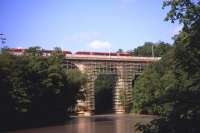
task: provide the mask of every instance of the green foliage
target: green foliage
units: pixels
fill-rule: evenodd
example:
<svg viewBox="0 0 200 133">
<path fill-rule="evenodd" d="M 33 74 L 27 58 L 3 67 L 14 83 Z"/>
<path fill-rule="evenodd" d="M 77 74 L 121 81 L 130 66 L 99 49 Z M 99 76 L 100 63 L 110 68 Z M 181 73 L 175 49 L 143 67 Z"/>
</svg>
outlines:
<svg viewBox="0 0 200 133">
<path fill-rule="evenodd" d="M 37 46 L 33 47 L 29 47 L 31 48 L 25 50 L 25 55 L 34 56 L 41 56 L 42 55 L 42 51 L 41 47 Z"/>
<path fill-rule="evenodd" d="M 190 26 L 198 21 L 199 21 L 200 17 L 199 13 L 200 11 L 200 4 L 199 0 L 165 0 L 163 3 L 163 8 L 170 6 L 170 11 L 168 12 L 166 17 L 165 20 L 167 21 L 171 21 L 173 23 L 177 20 L 186 27 L 192 27 Z"/>
<path fill-rule="evenodd" d="M 6 112 L 10 112 L 12 109 L 13 102 L 10 97 L 11 97 L 10 94 L 11 87 L 12 87 L 9 80 L 10 80 L 11 77 L 10 77 L 9 73 L 13 72 L 11 71 L 13 70 L 8 68 L 13 64 L 13 60 L 11 56 L 12 55 L 10 55 L 6 53 L 0 55 L 0 80 L 1 78 L 0 83 L 0 92 L 1 90 L 0 97 L 0 106 L 1 104 L 0 116 L 3 116 Z M 5 102 L 6 101 L 8 102 Z"/>
<path fill-rule="evenodd" d="M 166 91 L 153 101 L 149 102 L 149 106 L 151 106 L 155 103 L 162 106 L 169 105 L 170 109 L 158 119 L 154 120 L 150 123 L 146 125 L 141 124 L 137 125 L 138 129 L 146 133 L 199 133 L 200 131 L 199 122 L 200 124 L 200 20 L 199 16 L 200 12 L 200 0 L 193 1 L 187 0 L 179 0 L 177 1 L 165 1 L 163 6 L 169 6 L 172 8 L 167 15 L 167 20 L 171 20 L 173 22 L 177 20 L 184 25 L 183 31 L 175 37 L 174 49 L 173 54 L 174 55 L 172 59 L 173 63 L 171 70 L 175 78 L 175 82 L 170 89 Z"/>
<path fill-rule="evenodd" d="M 136 112 L 146 113 L 155 114 L 160 114 L 165 113 L 165 109 L 162 106 L 155 103 L 151 106 L 147 106 L 147 104 L 148 104 L 156 99 L 162 95 L 173 86 L 176 82 L 174 75 L 171 69 L 173 68 L 173 60 L 171 60 L 172 56 L 171 50 L 169 53 L 164 56 L 163 57 L 160 61 L 150 65 L 148 67 L 134 84 L 133 93 L 133 111 Z"/>
<path fill-rule="evenodd" d="M 0 55 L 0 105 L 2 109 L 0 111 L 1 122 L 6 121 L 12 121 L 11 125 L 23 124 L 26 125 L 30 121 L 34 122 L 35 120 L 38 121 L 34 124 L 41 122 L 47 123 L 56 120 L 64 120 L 70 112 L 75 107 L 77 99 L 82 98 L 80 91 L 85 83 L 86 82 L 85 77 L 80 71 L 73 69 L 67 69 L 67 65 L 65 63 L 64 56 L 60 50 L 54 51 L 50 58 L 46 58 L 42 57 L 40 53 L 41 48 L 37 47 L 34 47 L 27 50 L 23 56 L 14 56 L 9 54 L 5 52 Z M 10 123 L 4 123 L 8 125 Z M 18 122 L 17 124 L 14 122 Z"/>
<path fill-rule="evenodd" d="M 170 44 L 163 42 L 154 43 L 150 42 L 145 42 L 143 46 L 138 47 L 131 51 L 128 52 L 130 53 L 134 56 L 145 56 L 149 57 L 153 56 L 160 57 L 167 53 L 172 47 Z"/>
</svg>

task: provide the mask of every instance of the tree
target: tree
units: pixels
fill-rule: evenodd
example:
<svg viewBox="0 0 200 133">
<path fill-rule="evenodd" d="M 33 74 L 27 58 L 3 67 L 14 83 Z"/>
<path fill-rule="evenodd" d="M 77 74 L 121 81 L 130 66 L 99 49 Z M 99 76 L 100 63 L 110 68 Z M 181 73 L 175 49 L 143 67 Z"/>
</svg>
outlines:
<svg viewBox="0 0 200 133">
<path fill-rule="evenodd" d="M 199 21 L 200 17 L 200 6 L 199 8 L 200 3 L 199 0 L 165 0 L 163 3 L 163 8 L 170 6 L 170 11 L 168 12 L 166 17 L 165 20 L 167 21 L 171 21 L 173 23 L 178 20 L 180 24 L 183 24 L 184 26 L 184 28 L 191 28 L 191 26 L 195 23 Z"/>
<path fill-rule="evenodd" d="M 170 50 L 173 47 L 169 44 L 161 41 L 157 43 L 149 42 L 145 42 L 143 46 L 140 46 L 131 51 L 128 52 L 132 54 L 130 55 L 137 56 L 144 56 L 149 57 L 153 56 L 160 57 L 162 56 Z"/>
<path fill-rule="evenodd" d="M 172 60 L 173 56 L 172 51 L 169 51 L 167 54 L 162 57 L 162 60 L 148 66 L 144 71 L 142 75 L 136 81 L 133 88 L 133 111 L 136 112 L 154 114 L 163 114 L 166 112 L 167 108 L 158 104 L 158 102 L 155 102 L 155 100 L 166 93 L 166 91 L 170 89 L 176 82 L 176 80 L 172 71 L 174 61 Z"/>
<path fill-rule="evenodd" d="M 13 57 L 4 51 L 2 52 L 4 53 L 0 54 L 0 93 L 0 108 L 1 106 L 0 115 L 0 121 L 1 125 L 3 123 L 6 125 L 10 123 L 10 119 L 11 120 L 13 115 L 10 114 L 13 114 L 15 108 L 14 104 L 14 100 L 13 102 L 12 97 L 13 95 L 10 94 L 10 92 L 12 89 L 12 85 L 10 79 L 11 78 L 10 74 L 12 71 L 13 66 L 12 68 L 14 62 Z"/>
<path fill-rule="evenodd" d="M 65 59 L 62 51 L 58 50 L 53 52 L 49 58 L 43 58 L 41 51 L 42 49 L 38 47 L 33 47 L 26 50 L 24 55 L 18 56 L 11 55 L 5 52 L 0 55 L 0 97 L 0 105 L 2 109 L 0 111 L 0 116 L 2 116 L 0 121 L 4 124 L 1 128 L 6 128 L 8 125 L 8 128 L 21 126 L 24 127 L 34 125 L 53 123 L 56 121 L 63 121 L 71 112 L 75 106 L 77 99 L 82 98 L 80 91 L 86 80 L 85 76 L 81 72 L 76 69 L 69 69 L 65 63 Z"/>
<path fill-rule="evenodd" d="M 119 49 L 118 48 L 117 53 L 123 53 L 123 49 Z"/>
<path fill-rule="evenodd" d="M 42 48 L 38 46 L 34 46 L 36 47 L 31 47 L 25 50 L 25 55 L 36 56 L 42 56 Z"/>
<path fill-rule="evenodd" d="M 180 34 L 175 37 L 174 47 L 174 61 L 172 70 L 176 80 L 176 82 L 171 89 L 166 92 L 165 94 L 160 96 L 157 100 L 160 104 L 165 105 L 170 103 L 170 108 L 165 115 L 161 116 L 161 118 L 154 120 L 148 125 L 139 125 L 138 128 L 146 133 L 180 133 L 178 132 L 187 133 L 199 133 L 200 131 L 199 122 L 200 124 L 200 62 L 200 52 L 199 54 L 200 48 L 200 17 L 199 19 L 200 11 L 200 0 L 193 1 L 189 0 L 179 0 L 177 1 L 165 1 L 163 6 L 169 6 L 172 8 L 167 15 L 166 20 L 170 20 L 173 22 L 177 20 L 184 25 L 183 30 Z"/>
<path fill-rule="evenodd" d="M 166 43 L 162 41 L 159 42 L 155 44 L 157 45 L 154 47 L 154 53 L 156 57 L 160 57 L 166 54 L 171 50 L 173 46 L 168 43 Z"/>
</svg>

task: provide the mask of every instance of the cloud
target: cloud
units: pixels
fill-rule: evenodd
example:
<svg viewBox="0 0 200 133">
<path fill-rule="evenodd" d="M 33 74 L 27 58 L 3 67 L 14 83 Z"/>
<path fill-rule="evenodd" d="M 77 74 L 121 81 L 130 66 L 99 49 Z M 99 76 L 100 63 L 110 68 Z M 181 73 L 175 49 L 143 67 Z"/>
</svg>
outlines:
<svg viewBox="0 0 200 133">
<path fill-rule="evenodd" d="M 86 42 L 91 41 L 97 39 L 99 39 L 101 37 L 101 33 L 99 32 L 81 32 L 74 34 L 66 38 L 68 39 L 65 40 L 69 41 L 74 42 Z"/>
<path fill-rule="evenodd" d="M 110 42 L 106 41 L 97 40 L 93 40 L 93 41 L 89 43 L 89 47 L 93 49 L 97 49 L 95 50 L 100 49 L 110 49 L 112 45 L 111 44 Z"/>
<path fill-rule="evenodd" d="M 23 49 L 25 47 L 20 46 L 15 47 L 18 49 Z"/>
</svg>

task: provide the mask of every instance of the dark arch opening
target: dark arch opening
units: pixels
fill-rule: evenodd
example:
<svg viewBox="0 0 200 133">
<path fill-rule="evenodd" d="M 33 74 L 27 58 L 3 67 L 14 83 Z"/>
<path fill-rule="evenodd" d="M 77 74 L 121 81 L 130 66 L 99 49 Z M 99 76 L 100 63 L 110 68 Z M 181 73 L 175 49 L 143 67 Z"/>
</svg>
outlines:
<svg viewBox="0 0 200 133">
<path fill-rule="evenodd" d="M 135 74 L 132 81 L 132 87 L 134 87 L 135 83 L 135 82 L 139 77 L 140 75 L 139 74 Z"/>
<path fill-rule="evenodd" d="M 113 93 L 116 83 L 117 78 L 116 74 L 100 74 L 97 77 L 96 81 L 95 79 L 95 114 L 101 114 L 112 113 L 113 111 L 113 105 L 114 101 L 113 100 L 114 98 Z"/>
</svg>

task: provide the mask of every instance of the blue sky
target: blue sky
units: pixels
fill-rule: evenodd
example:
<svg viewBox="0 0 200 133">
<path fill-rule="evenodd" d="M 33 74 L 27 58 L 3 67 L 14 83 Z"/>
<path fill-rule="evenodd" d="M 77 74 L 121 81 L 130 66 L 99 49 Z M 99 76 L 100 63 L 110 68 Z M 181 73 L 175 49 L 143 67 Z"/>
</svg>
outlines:
<svg viewBox="0 0 200 133">
<path fill-rule="evenodd" d="M 40 46 L 46 49 L 51 49 L 56 46 L 62 47 L 63 49 L 73 51 L 110 51 L 108 50 L 115 51 L 120 48 L 127 50 L 135 48 L 147 41 L 158 42 L 159 40 L 172 43 L 171 37 L 180 29 L 179 25 L 163 21 L 168 10 L 162 10 L 162 0 L 0 0 L 0 32 L 5 34 L 7 41 L 7 45 L 10 47 L 19 47 L 26 48 L 30 46 Z"/>
</svg>

